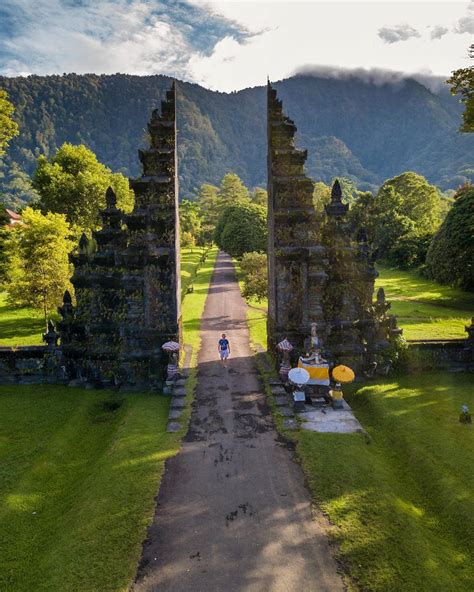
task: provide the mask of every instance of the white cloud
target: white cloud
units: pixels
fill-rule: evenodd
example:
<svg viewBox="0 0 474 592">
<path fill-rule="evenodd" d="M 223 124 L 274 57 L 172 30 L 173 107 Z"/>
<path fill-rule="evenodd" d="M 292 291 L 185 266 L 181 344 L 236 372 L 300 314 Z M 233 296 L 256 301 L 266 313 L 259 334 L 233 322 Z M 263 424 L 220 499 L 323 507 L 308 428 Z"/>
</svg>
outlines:
<svg viewBox="0 0 474 592">
<path fill-rule="evenodd" d="M 409 39 L 415 37 L 420 37 L 420 33 L 414 28 L 407 24 L 401 24 L 390 27 L 383 27 L 378 30 L 378 36 L 386 43 L 390 44 L 408 40 Z"/>
<path fill-rule="evenodd" d="M 263 84 L 268 74 L 273 81 L 289 76 L 304 64 L 325 64 L 331 67 L 380 69 L 411 73 L 430 72 L 446 77 L 455 68 L 465 66 L 467 45 L 465 36 L 454 33 L 453 27 L 468 14 L 466 1 L 344 0 L 283 1 L 279 0 L 207 0 L 170 1 L 166 0 L 83 0 L 77 6 L 63 0 L 0 0 L 2 7 L 15 5 L 15 34 L 4 35 L 0 24 L 0 63 L 3 54 L 3 74 L 12 75 L 27 72 L 42 74 L 77 72 L 148 74 L 168 74 L 218 90 L 227 91 Z M 383 28 L 392 31 L 399 41 L 408 35 L 409 42 L 401 43 L 384 40 L 376 33 Z M 410 23 L 389 28 L 387 23 Z"/>
<path fill-rule="evenodd" d="M 431 31 L 430 36 L 432 40 L 435 40 L 440 39 L 449 32 L 449 28 L 442 25 L 436 25 Z"/>
<path fill-rule="evenodd" d="M 454 30 L 456 33 L 461 34 L 467 33 L 470 34 L 474 34 L 474 14 L 473 14 L 460 18 Z"/>
</svg>

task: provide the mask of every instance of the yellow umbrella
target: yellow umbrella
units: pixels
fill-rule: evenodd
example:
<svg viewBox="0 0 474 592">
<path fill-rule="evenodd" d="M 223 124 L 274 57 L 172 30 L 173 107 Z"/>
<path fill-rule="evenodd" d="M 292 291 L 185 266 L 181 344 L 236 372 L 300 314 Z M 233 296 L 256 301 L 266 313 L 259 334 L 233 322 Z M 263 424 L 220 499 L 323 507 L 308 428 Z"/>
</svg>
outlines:
<svg viewBox="0 0 474 592">
<path fill-rule="evenodd" d="M 350 368 L 346 366 L 342 365 L 337 365 L 332 371 L 332 375 L 334 380 L 341 383 L 348 383 L 354 380 L 355 376 L 354 371 Z"/>
</svg>

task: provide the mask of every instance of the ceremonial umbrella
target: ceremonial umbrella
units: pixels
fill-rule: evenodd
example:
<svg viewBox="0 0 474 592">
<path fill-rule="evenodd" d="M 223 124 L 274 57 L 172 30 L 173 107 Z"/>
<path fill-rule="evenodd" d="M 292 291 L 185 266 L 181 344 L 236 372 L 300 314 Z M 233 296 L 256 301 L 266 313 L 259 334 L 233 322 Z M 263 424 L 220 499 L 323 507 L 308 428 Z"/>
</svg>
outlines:
<svg viewBox="0 0 474 592">
<path fill-rule="evenodd" d="M 285 339 L 278 343 L 277 346 L 276 346 L 279 351 L 291 351 L 294 349 L 292 344 L 285 338 Z"/>
<path fill-rule="evenodd" d="M 179 351 L 180 347 L 180 344 L 174 341 L 168 341 L 162 345 L 162 349 L 167 352 L 178 351 Z"/>
<path fill-rule="evenodd" d="M 354 380 L 355 376 L 354 371 L 350 368 L 346 366 L 342 365 L 337 365 L 332 371 L 332 376 L 335 381 L 342 383 L 348 383 Z"/>
</svg>

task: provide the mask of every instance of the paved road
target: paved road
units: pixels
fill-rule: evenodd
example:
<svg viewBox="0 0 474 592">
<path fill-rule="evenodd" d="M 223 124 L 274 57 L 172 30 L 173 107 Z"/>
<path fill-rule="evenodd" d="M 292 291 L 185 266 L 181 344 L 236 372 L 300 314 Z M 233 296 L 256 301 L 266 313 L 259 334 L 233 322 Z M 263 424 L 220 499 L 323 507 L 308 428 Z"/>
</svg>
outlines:
<svg viewBox="0 0 474 592">
<path fill-rule="evenodd" d="M 344 589 L 321 525 L 312 519 L 309 494 L 305 487 L 302 471 L 294 461 L 287 444 L 278 436 L 259 384 L 249 344 L 245 303 L 241 297 L 233 266 L 228 256 L 219 254 L 203 316 L 201 350 L 199 354 L 198 385 L 189 431 L 180 453 L 168 462 L 160 491 L 154 523 L 150 528 L 134 592 L 299 592 L 340 591 Z M 217 360 L 217 341 L 223 330 L 231 341 L 232 355 L 226 370 Z"/>
</svg>

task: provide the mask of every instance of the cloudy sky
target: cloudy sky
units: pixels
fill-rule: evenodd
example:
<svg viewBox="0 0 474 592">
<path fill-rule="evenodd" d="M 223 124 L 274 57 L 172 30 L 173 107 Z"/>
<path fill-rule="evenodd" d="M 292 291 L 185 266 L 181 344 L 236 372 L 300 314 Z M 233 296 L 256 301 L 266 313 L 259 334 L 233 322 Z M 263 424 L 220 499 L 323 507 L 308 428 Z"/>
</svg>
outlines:
<svg viewBox="0 0 474 592">
<path fill-rule="evenodd" d="M 474 40 L 474 1 L 350 0 L 340 1 L 246 0 L 0 0 L 0 73 L 6 75 L 81 73 L 98 73 L 167 74 L 218 90 L 229 91 L 262 84 L 267 78 L 278 80 L 301 70 L 316 69 L 331 72 L 336 68 L 380 69 L 447 76 L 453 69 L 468 66 L 467 49 Z"/>
</svg>

